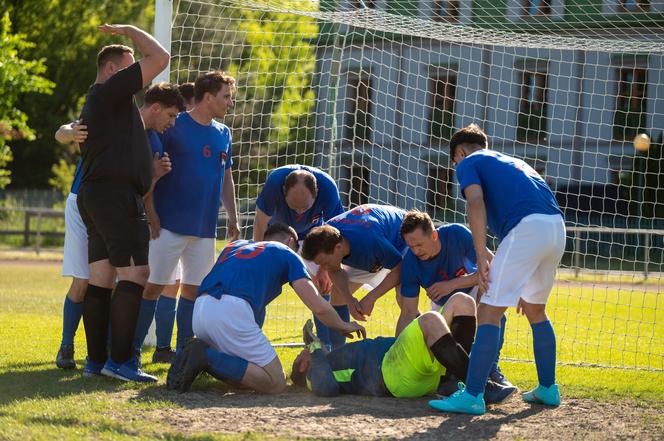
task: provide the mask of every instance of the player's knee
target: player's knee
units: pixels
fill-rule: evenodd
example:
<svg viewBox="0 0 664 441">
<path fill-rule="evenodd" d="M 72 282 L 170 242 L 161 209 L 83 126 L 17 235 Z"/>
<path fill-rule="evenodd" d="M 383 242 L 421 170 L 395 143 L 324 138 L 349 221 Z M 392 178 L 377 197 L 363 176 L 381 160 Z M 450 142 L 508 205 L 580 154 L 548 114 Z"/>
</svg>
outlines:
<svg viewBox="0 0 664 441">
<path fill-rule="evenodd" d="M 67 294 L 71 301 L 75 303 L 79 303 L 83 301 L 87 290 L 88 283 L 88 279 L 73 278 L 68 294 Z"/>
<path fill-rule="evenodd" d="M 432 332 L 436 329 L 440 329 L 441 326 L 446 327 L 445 321 L 442 315 L 436 311 L 428 311 L 419 316 L 418 321 L 420 327 L 422 331 L 425 336 Z"/>
<path fill-rule="evenodd" d="M 524 301 L 522 304 L 524 313 L 531 324 L 532 323 L 538 323 L 547 320 L 548 318 L 546 314 L 546 304 L 538 304 L 528 303 Z"/>
<path fill-rule="evenodd" d="M 143 294 L 143 298 L 147 300 L 157 300 L 161 294 L 163 287 L 160 285 L 156 285 L 151 283 L 147 283 L 144 290 Z"/>
<path fill-rule="evenodd" d="M 453 315 L 454 316 L 464 315 L 465 316 L 476 316 L 476 305 L 475 301 L 472 297 L 467 294 L 459 292 L 452 295 L 448 301 L 446 306 Z"/>
</svg>

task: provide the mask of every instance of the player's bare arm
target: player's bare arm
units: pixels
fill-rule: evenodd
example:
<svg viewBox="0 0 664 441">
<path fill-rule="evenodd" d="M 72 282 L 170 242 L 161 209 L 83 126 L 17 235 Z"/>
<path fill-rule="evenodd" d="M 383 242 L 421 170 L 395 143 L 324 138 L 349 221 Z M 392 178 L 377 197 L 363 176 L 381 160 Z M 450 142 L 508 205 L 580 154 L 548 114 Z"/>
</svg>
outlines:
<svg viewBox="0 0 664 441">
<path fill-rule="evenodd" d="M 479 284 L 479 276 L 478 271 L 470 274 L 452 279 L 435 283 L 426 289 L 427 296 L 435 302 L 448 295 L 465 288 L 473 287 Z"/>
<path fill-rule="evenodd" d="M 366 317 L 361 308 L 358 300 L 354 298 L 350 290 L 348 275 L 344 269 L 340 267 L 333 269 L 327 268 L 329 276 L 333 286 L 333 297 L 348 305 L 351 316 L 355 319 L 365 321 Z"/>
<path fill-rule="evenodd" d="M 225 170 L 225 173 L 222 190 L 222 201 L 228 217 L 227 224 L 227 238 L 230 242 L 239 239 L 240 231 L 237 216 L 234 181 L 231 168 Z"/>
<path fill-rule="evenodd" d="M 390 271 L 385 278 L 360 301 L 360 305 L 361 309 L 365 315 L 370 316 L 373 310 L 376 301 L 379 299 L 389 291 L 399 285 L 400 279 L 401 263 L 400 263 Z"/>
<path fill-rule="evenodd" d="M 264 213 L 260 208 L 256 207 L 256 212 L 253 225 L 253 240 L 257 242 L 258 241 L 262 241 L 269 222 L 271 217 Z"/>
<path fill-rule="evenodd" d="M 327 326 L 342 333 L 348 337 L 366 338 L 366 332 L 364 327 L 354 322 L 346 322 L 342 320 L 332 306 L 320 296 L 312 282 L 308 279 L 300 279 L 292 282 L 293 289 L 303 302 L 314 314 L 319 319 Z"/>
<path fill-rule="evenodd" d="M 481 292 L 485 292 L 488 288 L 489 268 L 491 260 L 492 259 L 486 247 L 486 239 L 487 219 L 486 208 L 484 202 L 482 188 L 476 183 L 465 188 L 464 192 L 467 202 L 467 212 L 470 229 L 472 233 L 473 241 L 477 256 L 478 271 L 479 279 L 479 287 Z"/>
<path fill-rule="evenodd" d="M 106 24 L 99 26 L 99 31 L 113 35 L 120 35 L 129 37 L 136 46 L 143 57 L 139 62 L 141 68 L 143 83 L 144 87 L 150 84 L 154 78 L 168 66 L 170 56 L 168 52 L 156 39 L 146 32 L 132 25 L 116 24 Z"/>
</svg>

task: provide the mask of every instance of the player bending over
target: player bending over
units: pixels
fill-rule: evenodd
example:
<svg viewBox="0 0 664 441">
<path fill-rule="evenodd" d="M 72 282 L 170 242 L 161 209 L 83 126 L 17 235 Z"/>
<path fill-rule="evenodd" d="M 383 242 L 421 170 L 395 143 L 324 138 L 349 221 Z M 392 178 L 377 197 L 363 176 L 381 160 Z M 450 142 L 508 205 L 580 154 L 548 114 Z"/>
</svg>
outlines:
<svg viewBox="0 0 664 441">
<path fill-rule="evenodd" d="M 515 307 L 527 316 L 532 328 L 535 360 L 539 382 L 537 388 L 523 395 L 524 401 L 557 406 L 561 401 L 555 378 L 556 341 L 554 331 L 544 309 L 553 284 L 556 270 L 565 248 L 565 230 L 564 219 L 551 190 L 535 170 L 521 160 L 488 150 L 488 137 L 477 125 L 473 124 L 455 133 L 450 142 L 450 157 L 456 166 L 456 175 L 467 204 L 467 212 L 477 258 L 480 290 L 484 292 L 478 308 L 478 327 L 471 353 L 466 388 L 457 392 L 447 399 L 431 401 L 430 405 L 440 411 L 474 414 L 485 413 L 484 386 L 498 351 L 500 335 L 500 321 L 507 307 Z M 487 225 L 500 241 L 493 260 L 486 248 L 486 231 Z"/>
<path fill-rule="evenodd" d="M 262 330 L 267 305 L 282 293 L 282 284 L 288 282 L 306 306 L 327 326 L 349 336 L 356 332 L 358 336 L 365 336 L 365 329 L 356 323 L 343 321 L 328 302 L 321 298 L 311 280 L 303 261 L 296 253 L 297 235 L 291 227 L 278 223 L 270 226 L 265 233 L 265 241 L 259 242 L 240 240 L 229 244 L 221 253 L 214 267 L 201 284 L 194 307 L 193 328 L 197 338 L 191 339 L 176 356 L 168 372 L 167 387 L 185 393 L 199 373 L 205 370 L 215 377 L 223 381 L 242 385 L 262 393 L 280 393 L 286 386 L 286 381 L 279 358 Z"/>
<path fill-rule="evenodd" d="M 476 257 L 471 232 L 461 224 L 448 224 L 435 228 L 432 220 L 427 213 L 414 210 L 407 213 L 401 226 L 401 234 L 409 248 L 403 260 L 401 268 L 401 282 L 402 310 L 411 312 L 413 319 L 418 312 L 418 297 L 422 288 L 431 300 L 431 309 L 438 310 L 445 305 L 454 293 L 461 292 L 468 294 L 475 300 L 479 298 L 478 282 L 479 278 L 476 269 Z M 504 315 L 501 320 L 500 342 L 498 354 L 491 368 L 490 379 L 497 384 L 515 389 L 498 368 L 498 360 L 504 337 L 506 319 Z M 463 337 L 459 342 L 469 354 L 474 337 L 475 316 L 467 318 L 473 321 L 473 333 Z M 448 379 L 452 384 L 456 383 L 455 378 Z M 487 394 L 495 392 L 487 390 Z"/>
<path fill-rule="evenodd" d="M 334 304 L 347 304 L 354 319 L 363 320 L 372 312 L 375 302 L 392 288 L 396 288 L 398 305 L 402 305 L 399 290 L 401 260 L 407 249 L 406 245 L 400 234 L 400 227 L 406 213 L 404 210 L 389 206 L 373 204 L 364 204 L 331 219 L 326 225 L 312 229 L 305 239 L 302 248 L 302 256 L 308 260 L 312 260 L 323 269 L 327 271 L 333 284 L 332 291 L 332 300 Z M 360 302 L 352 296 L 365 283 L 373 288 Z M 402 310 L 397 323 L 396 336 L 410 322 Z"/>
</svg>

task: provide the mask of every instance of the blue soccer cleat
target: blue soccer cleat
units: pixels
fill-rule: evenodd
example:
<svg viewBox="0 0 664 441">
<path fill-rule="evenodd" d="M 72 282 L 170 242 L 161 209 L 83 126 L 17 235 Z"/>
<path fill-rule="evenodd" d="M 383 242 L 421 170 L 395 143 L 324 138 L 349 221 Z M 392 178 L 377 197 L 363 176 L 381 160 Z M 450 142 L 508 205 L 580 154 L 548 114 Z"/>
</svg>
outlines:
<svg viewBox="0 0 664 441">
<path fill-rule="evenodd" d="M 104 375 L 124 381 L 140 382 L 147 383 L 157 382 L 157 378 L 144 372 L 136 367 L 135 360 L 131 359 L 123 364 L 118 364 L 109 359 L 104 366 L 101 372 Z"/>
<path fill-rule="evenodd" d="M 561 401 L 558 385 L 554 384 L 547 388 L 541 385 L 531 391 L 521 394 L 525 402 L 536 404 L 543 404 L 549 406 L 559 406 Z"/>
<path fill-rule="evenodd" d="M 87 377 L 93 377 L 102 375 L 102 370 L 105 364 L 95 362 L 86 358 L 86 364 L 83 370 L 82 376 Z"/>
<path fill-rule="evenodd" d="M 432 400 L 427 404 L 434 409 L 444 412 L 478 415 L 483 415 L 485 412 L 485 404 L 482 392 L 476 397 L 466 392 L 465 388 L 460 387 L 459 390 L 447 398 L 438 400 Z"/>
</svg>

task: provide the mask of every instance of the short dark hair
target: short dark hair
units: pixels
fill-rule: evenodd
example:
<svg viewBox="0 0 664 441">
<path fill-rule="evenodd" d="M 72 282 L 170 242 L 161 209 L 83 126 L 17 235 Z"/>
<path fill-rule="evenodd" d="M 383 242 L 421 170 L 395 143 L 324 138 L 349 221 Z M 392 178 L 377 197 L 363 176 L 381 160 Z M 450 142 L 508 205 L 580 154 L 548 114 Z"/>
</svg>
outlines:
<svg viewBox="0 0 664 441">
<path fill-rule="evenodd" d="M 165 107 L 176 107 L 181 112 L 185 110 L 185 105 L 184 100 L 177 87 L 170 83 L 162 82 L 149 87 L 145 94 L 145 104 L 149 106 L 153 104 L 158 103 Z"/>
<path fill-rule="evenodd" d="M 431 218 L 427 213 L 417 210 L 410 210 L 405 216 L 401 226 L 400 231 L 402 238 L 407 234 L 411 233 L 419 227 L 424 233 L 429 234 L 434 231 L 435 227 Z"/>
<path fill-rule="evenodd" d="M 268 240 L 273 239 L 279 236 L 288 237 L 292 238 L 296 243 L 298 240 L 298 236 L 296 231 L 291 227 L 281 222 L 275 222 L 269 225 L 264 234 L 264 240 Z"/>
<path fill-rule="evenodd" d="M 297 184 L 301 177 L 306 188 L 310 191 L 314 198 L 316 197 L 318 192 L 317 183 L 315 176 L 311 172 L 301 169 L 297 169 L 299 170 L 294 170 L 287 175 L 284 181 L 283 190 L 286 195 L 290 189 Z"/>
<path fill-rule="evenodd" d="M 206 92 L 214 95 L 219 92 L 224 84 L 228 85 L 233 91 L 235 88 L 236 81 L 233 77 L 226 74 L 222 71 L 212 71 L 199 76 L 194 83 L 194 94 L 195 102 L 201 102 Z"/>
<path fill-rule="evenodd" d="M 450 153 L 450 161 L 454 156 L 458 145 L 467 143 L 481 146 L 484 149 L 488 147 L 488 138 L 485 132 L 477 124 L 473 123 L 454 133 L 450 141 L 449 147 Z"/>
<path fill-rule="evenodd" d="M 318 254 L 322 252 L 326 254 L 332 254 L 336 245 L 340 243 L 343 238 L 339 230 L 329 225 L 324 225 L 314 228 L 308 233 L 304 240 L 302 248 L 302 257 L 306 260 L 313 261 Z"/>
<path fill-rule="evenodd" d="M 194 87 L 195 87 L 193 82 L 186 82 L 186 83 L 179 84 L 178 89 L 180 93 L 186 102 L 188 102 L 194 98 Z"/>
<path fill-rule="evenodd" d="M 97 56 L 97 68 L 100 69 L 108 62 L 111 61 L 115 62 L 120 60 L 124 53 L 129 53 L 133 55 L 134 52 L 132 48 L 128 46 L 119 44 L 113 44 L 102 47 Z"/>
</svg>

